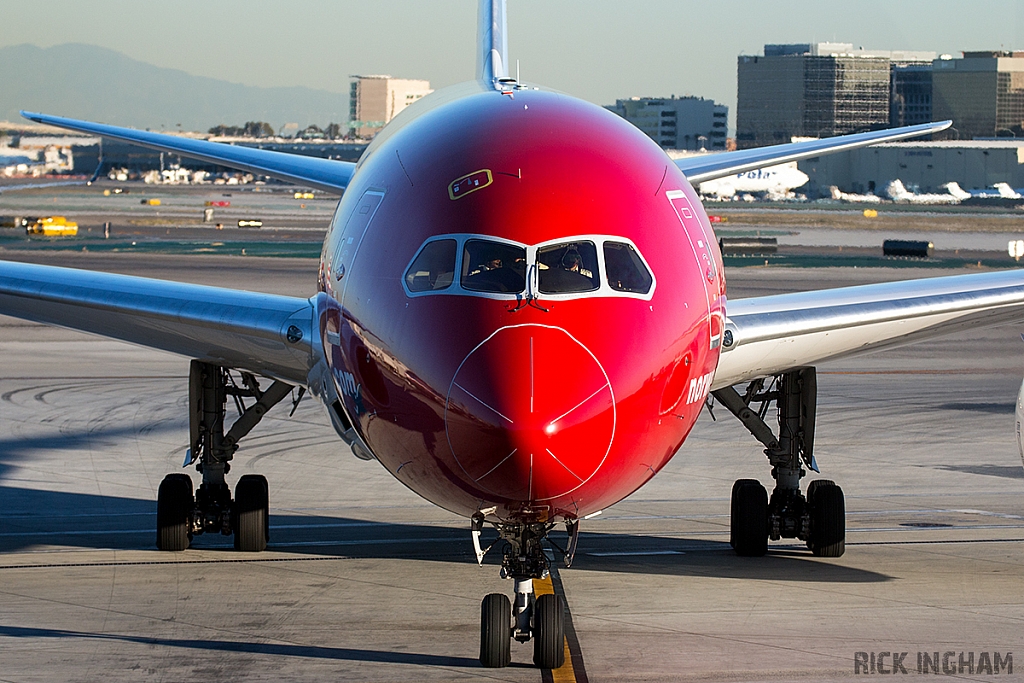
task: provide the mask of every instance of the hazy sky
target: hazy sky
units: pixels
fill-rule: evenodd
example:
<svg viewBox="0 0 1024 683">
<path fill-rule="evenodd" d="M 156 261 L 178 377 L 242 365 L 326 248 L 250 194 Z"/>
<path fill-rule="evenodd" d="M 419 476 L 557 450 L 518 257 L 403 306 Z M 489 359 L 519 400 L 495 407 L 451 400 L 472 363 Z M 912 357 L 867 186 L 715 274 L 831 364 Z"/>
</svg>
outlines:
<svg viewBox="0 0 1024 683">
<path fill-rule="evenodd" d="M 835 40 L 875 49 L 932 50 L 956 55 L 963 50 L 1024 48 L 1024 0 L 991 0 L 976 5 L 959 0 L 882 0 L 741 2 L 737 0 L 508 0 L 510 61 L 520 60 L 522 80 L 556 88 L 602 105 L 628 96 L 700 95 L 735 107 L 737 54 L 759 54 L 764 43 Z M 429 79 L 436 88 L 474 77 L 476 0 L 310 0 L 296 4 L 258 0 L 174 0 L 169 2 L 94 0 L 2 0 L 0 46 L 29 43 L 44 47 L 70 42 L 97 44 L 156 65 L 255 86 L 299 85 L 347 93 L 350 73 L 388 73 L 401 77 Z"/>
</svg>

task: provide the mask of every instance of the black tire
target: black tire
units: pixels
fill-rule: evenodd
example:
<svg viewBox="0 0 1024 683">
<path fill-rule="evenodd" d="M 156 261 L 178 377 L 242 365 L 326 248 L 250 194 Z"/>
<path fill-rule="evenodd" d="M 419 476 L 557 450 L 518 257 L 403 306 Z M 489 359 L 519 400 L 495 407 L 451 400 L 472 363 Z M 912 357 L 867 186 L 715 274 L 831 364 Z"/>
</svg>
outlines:
<svg viewBox="0 0 1024 683">
<path fill-rule="evenodd" d="M 508 666 L 511 660 L 510 650 L 512 609 L 510 600 L 506 595 L 498 593 L 488 594 L 483 600 L 481 607 L 481 626 L 480 663 L 487 668 L 500 668 Z"/>
<path fill-rule="evenodd" d="M 565 658 L 564 631 L 564 607 L 562 597 L 552 594 L 546 594 L 537 598 L 534 609 L 534 653 L 533 662 L 540 669 L 556 669 L 562 666 Z"/>
<path fill-rule="evenodd" d="M 737 505 L 737 494 L 738 490 L 746 486 L 759 484 L 758 480 L 750 479 L 741 479 L 735 481 L 732 490 L 731 498 L 730 531 L 730 545 L 735 549 L 736 545 L 735 541 L 736 537 L 736 527 L 739 519 L 739 515 Z"/>
<path fill-rule="evenodd" d="M 168 474 L 161 483 L 158 491 L 157 514 L 157 535 L 156 544 L 158 549 L 164 551 L 183 551 L 189 547 L 191 538 L 191 521 L 194 504 L 193 485 L 190 477 L 183 473 Z"/>
<path fill-rule="evenodd" d="M 834 485 L 833 480 L 820 479 L 811 481 L 808 485 L 806 497 L 809 515 L 813 516 L 814 502 L 816 494 L 816 490 L 821 486 L 826 485 Z M 813 533 L 809 527 L 806 542 L 807 548 L 813 551 L 814 543 Z"/>
<path fill-rule="evenodd" d="M 245 552 L 261 552 L 265 549 L 269 540 L 269 497 L 267 479 L 261 475 L 243 475 L 235 486 L 235 499 L 232 512 L 235 549 Z"/>
<path fill-rule="evenodd" d="M 808 544 L 813 554 L 820 557 L 841 557 L 845 551 L 845 499 L 841 488 L 832 481 L 819 480 L 811 483 L 808 490 L 808 502 L 811 522 L 810 537 Z"/>
<path fill-rule="evenodd" d="M 738 556 L 757 557 L 766 555 L 768 544 L 768 497 L 765 489 L 758 480 L 739 480 L 734 485 L 732 495 L 732 504 L 730 524 L 730 541 Z"/>
<path fill-rule="evenodd" d="M 816 491 L 819 487 L 828 485 L 835 486 L 835 482 L 831 480 L 821 479 L 810 481 L 808 486 L 806 498 L 809 505 L 813 505 L 814 498 L 816 494 Z"/>
</svg>

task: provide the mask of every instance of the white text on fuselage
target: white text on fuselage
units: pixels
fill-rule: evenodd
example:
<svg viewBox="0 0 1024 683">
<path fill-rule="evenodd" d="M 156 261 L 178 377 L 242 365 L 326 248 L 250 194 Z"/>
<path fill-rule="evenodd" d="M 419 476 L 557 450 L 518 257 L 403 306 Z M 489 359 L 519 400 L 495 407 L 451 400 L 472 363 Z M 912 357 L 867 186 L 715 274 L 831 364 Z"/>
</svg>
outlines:
<svg viewBox="0 0 1024 683">
<path fill-rule="evenodd" d="M 348 395 L 353 398 L 358 398 L 359 394 L 359 388 L 355 380 L 353 373 L 345 371 L 339 372 L 339 380 L 340 387 L 343 393 Z"/>
<path fill-rule="evenodd" d="M 691 379 L 686 403 L 691 404 L 705 399 L 712 383 L 714 373 L 712 372 L 697 378 Z"/>
</svg>

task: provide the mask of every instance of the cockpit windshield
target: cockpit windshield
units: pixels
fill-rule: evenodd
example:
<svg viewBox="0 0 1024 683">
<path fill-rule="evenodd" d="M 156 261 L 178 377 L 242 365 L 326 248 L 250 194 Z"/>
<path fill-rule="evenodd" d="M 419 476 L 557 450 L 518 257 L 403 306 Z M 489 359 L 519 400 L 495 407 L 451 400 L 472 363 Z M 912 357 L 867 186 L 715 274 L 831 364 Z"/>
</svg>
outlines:
<svg viewBox="0 0 1024 683">
<path fill-rule="evenodd" d="M 526 258 L 526 249 L 520 246 L 479 239 L 470 239 L 464 245 L 461 275 L 461 284 L 463 288 L 473 291 L 500 293 L 519 293 L 525 289 Z"/>
<path fill-rule="evenodd" d="M 430 237 L 413 258 L 403 277 L 404 289 L 409 297 L 437 294 L 472 296 L 521 302 L 539 298 L 564 301 L 581 298 L 604 297 L 624 297 L 651 300 L 656 286 L 655 277 L 637 248 L 628 238 L 595 234 L 580 235 L 528 245 L 502 238 L 471 234 L 447 234 Z"/>
<path fill-rule="evenodd" d="M 412 292 L 438 291 L 447 289 L 453 282 L 456 260 L 457 242 L 453 239 L 443 239 L 427 243 L 421 250 L 407 271 L 405 278 L 407 288 Z"/>
<path fill-rule="evenodd" d="M 579 241 L 559 244 L 538 248 L 536 257 L 540 292 L 550 294 L 557 294 L 592 291 L 598 289 L 600 285 L 597 251 L 593 243 L 588 241 Z"/>
<path fill-rule="evenodd" d="M 604 243 L 604 254 L 607 277 L 609 285 L 614 291 L 647 294 L 650 290 L 653 280 L 636 250 L 630 244 L 609 241 Z"/>
</svg>

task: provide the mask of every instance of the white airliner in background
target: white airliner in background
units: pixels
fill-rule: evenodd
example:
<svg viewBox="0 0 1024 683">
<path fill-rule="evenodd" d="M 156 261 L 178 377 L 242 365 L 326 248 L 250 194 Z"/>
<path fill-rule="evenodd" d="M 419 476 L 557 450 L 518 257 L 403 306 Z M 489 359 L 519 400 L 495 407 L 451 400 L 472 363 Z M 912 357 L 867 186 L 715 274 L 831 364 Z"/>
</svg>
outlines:
<svg viewBox="0 0 1024 683">
<path fill-rule="evenodd" d="M 702 196 L 726 199 L 739 195 L 763 195 L 770 199 L 778 199 L 790 197 L 793 190 L 801 187 L 808 182 L 809 177 L 797 168 L 796 162 L 753 170 L 699 183 L 699 191 Z"/>
<path fill-rule="evenodd" d="M 930 205 L 954 205 L 970 198 L 970 194 L 962 190 L 957 182 L 948 182 L 941 187 L 947 191 L 943 193 L 923 193 L 913 192 L 907 189 L 901 180 L 895 179 L 888 184 L 884 192 L 894 203 L 900 203 Z"/>
</svg>

